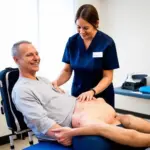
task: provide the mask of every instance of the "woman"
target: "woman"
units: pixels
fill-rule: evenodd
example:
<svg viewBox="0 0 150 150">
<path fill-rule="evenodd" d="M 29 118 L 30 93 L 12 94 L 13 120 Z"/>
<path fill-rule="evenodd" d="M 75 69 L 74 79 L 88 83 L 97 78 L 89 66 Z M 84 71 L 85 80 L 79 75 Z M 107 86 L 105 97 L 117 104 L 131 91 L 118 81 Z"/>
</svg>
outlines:
<svg viewBox="0 0 150 150">
<path fill-rule="evenodd" d="M 90 100 L 94 97 L 100 97 L 104 98 L 107 103 L 114 107 L 114 91 L 112 82 L 113 76 L 113 69 L 119 68 L 119 66 L 116 49 L 113 39 L 104 33 L 98 30 L 99 20 L 98 14 L 96 8 L 90 4 L 86 4 L 81 6 L 78 10 L 76 14 L 75 21 L 77 28 L 78 33 L 69 38 L 68 42 L 67 42 L 65 50 L 62 61 L 66 63 L 59 77 L 53 83 L 54 87 L 61 90 L 59 86 L 63 84 L 69 80 L 72 74 L 72 71 L 74 71 L 74 78 L 73 80 L 71 94 L 81 101 Z"/>
</svg>

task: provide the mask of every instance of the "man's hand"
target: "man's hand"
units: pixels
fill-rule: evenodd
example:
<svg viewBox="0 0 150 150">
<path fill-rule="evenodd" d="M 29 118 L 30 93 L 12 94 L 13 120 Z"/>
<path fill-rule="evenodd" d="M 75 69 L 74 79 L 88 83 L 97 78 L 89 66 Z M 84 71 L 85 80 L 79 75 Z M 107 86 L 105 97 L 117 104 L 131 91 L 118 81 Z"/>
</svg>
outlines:
<svg viewBox="0 0 150 150">
<path fill-rule="evenodd" d="M 57 141 L 61 144 L 65 146 L 70 146 L 72 143 L 72 136 L 69 134 L 72 129 L 68 127 L 60 127 L 62 128 L 52 129 L 52 133 L 53 131 Z"/>
<path fill-rule="evenodd" d="M 94 92 L 91 90 L 88 91 L 83 93 L 78 96 L 77 99 L 78 100 L 81 102 L 86 101 L 90 101 L 96 99 L 94 96 Z"/>
<path fill-rule="evenodd" d="M 66 92 L 57 85 L 57 81 L 53 81 L 52 84 L 55 90 L 61 93 L 65 93 Z"/>
</svg>

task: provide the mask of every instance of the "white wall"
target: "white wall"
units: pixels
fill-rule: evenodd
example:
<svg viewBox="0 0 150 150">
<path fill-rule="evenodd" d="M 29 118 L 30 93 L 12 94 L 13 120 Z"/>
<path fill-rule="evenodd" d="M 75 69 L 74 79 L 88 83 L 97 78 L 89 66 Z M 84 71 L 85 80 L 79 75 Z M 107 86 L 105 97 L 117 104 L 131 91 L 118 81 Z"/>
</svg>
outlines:
<svg viewBox="0 0 150 150">
<path fill-rule="evenodd" d="M 66 43 L 69 37 L 73 35 L 74 33 L 74 13 L 73 0 L 65 0 L 65 2 L 61 0 L 50 1 L 48 0 L 39 0 L 39 33 L 40 37 L 39 42 L 40 40 L 40 45 L 39 49 L 41 58 L 41 62 L 39 74 L 50 79 L 51 81 L 55 79 L 59 74 L 64 64 L 61 62 Z"/>
<path fill-rule="evenodd" d="M 20 40 L 27 40 L 32 41 L 36 46 L 38 42 L 38 34 L 37 29 L 38 31 L 37 22 L 37 0 L 17 0 L 9 1 L 11 0 L 6 0 L 4 1 L 0 1 L 0 19 L 1 17 L 0 29 L 0 70 L 4 69 L 6 67 L 16 67 L 11 55 L 11 48 L 14 43 Z"/>
<path fill-rule="evenodd" d="M 115 86 L 120 86 L 124 81 L 128 73 L 146 73 L 150 75 L 150 58 L 149 60 L 150 54 L 150 45 L 149 47 L 150 39 L 150 5 L 150 1 L 148 0 L 100 0 L 100 7 L 101 25 L 101 29 L 108 34 L 113 37 L 116 43 L 117 49 L 120 65 L 120 69 L 116 70 L 115 73 L 114 80 Z M 118 95 L 116 95 L 115 98 L 116 108 L 138 112 L 143 113 L 148 113 L 148 108 L 150 105 L 147 100 L 136 98 Z"/>
<path fill-rule="evenodd" d="M 150 62 L 150 58 L 149 60 L 150 54 L 150 45 L 149 47 L 150 39 L 150 6 L 150 1 L 148 0 L 100 0 L 100 5 L 101 27 L 103 31 L 104 31 L 111 36 L 112 36 L 116 43 L 118 54 L 120 65 L 120 69 L 117 70 L 114 79 L 115 85 L 121 85 L 125 78 L 128 73 L 146 73 L 150 74 L 150 67 L 149 69 Z"/>
</svg>

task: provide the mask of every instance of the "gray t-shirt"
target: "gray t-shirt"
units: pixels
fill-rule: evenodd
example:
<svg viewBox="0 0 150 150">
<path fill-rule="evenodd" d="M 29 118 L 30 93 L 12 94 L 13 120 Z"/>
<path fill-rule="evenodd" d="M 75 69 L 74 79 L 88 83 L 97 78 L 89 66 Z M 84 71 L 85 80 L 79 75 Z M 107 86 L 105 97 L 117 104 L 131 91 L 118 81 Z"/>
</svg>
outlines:
<svg viewBox="0 0 150 150">
<path fill-rule="evenodd" d="M 50 128 L 56 123 L 62 126 L 71 126 L 72 115 L 74 110 L 76 101 L 75 97 L 73 97 L 67 94 L 62 94 L 56 91 L 48 80 L 44 78 L 38 76 L 38 80 L 33 80 L 28 78 L 20 77 L 16 83 L 13 89 L 12 94 L 12 98 L 14 103 L 19 111 L 22 112 L 25 121 L 28 127 L 34 132 L 37 137 L 41 139 L 49 140 L 52 139 L 44 134 L 48 131 L 49 127 Z"/>
</svg>

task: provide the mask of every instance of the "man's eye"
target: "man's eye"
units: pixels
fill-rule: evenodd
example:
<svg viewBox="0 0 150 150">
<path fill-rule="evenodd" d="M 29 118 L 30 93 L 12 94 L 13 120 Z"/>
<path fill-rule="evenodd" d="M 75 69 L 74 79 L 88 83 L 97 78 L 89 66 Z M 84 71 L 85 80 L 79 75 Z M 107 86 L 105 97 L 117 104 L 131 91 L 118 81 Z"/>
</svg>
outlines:
<svg viewBox="0 0 150 150">
<path fill-rule="evenodd" d="M 80 29 L 82 27 L 77 27 L 77 29 Z"/>
<path fill-rule="evenodd" d="M 32 56 L 32 54 L 27 54 L 27 57 Z"/>
</svg>

